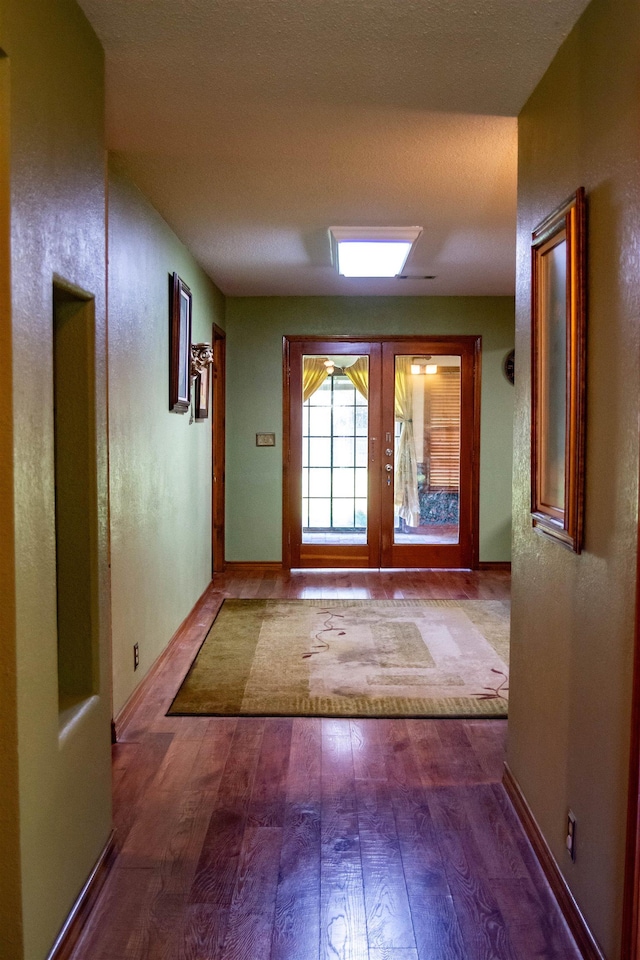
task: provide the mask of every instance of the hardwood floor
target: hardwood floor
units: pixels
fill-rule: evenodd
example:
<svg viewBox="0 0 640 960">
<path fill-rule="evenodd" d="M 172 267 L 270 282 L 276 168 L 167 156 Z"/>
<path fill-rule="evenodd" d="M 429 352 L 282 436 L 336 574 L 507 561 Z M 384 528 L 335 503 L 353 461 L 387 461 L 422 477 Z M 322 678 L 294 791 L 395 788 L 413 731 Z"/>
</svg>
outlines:
<svg viewBox="0 0 640 960">
<path fill-rule="evenodd" d="M 249 569 L 217 577 L 198 623 L 172 647 L 114 749 L 115 822 L 120 853 L 72 960 L 468 960 L 575 960 L 579 957 L 501 784 L 506 722 L 484 720 L 362 720 L 303 718 L 166 718 L 166 710 L 222 597 L 347 597 L 506 598 L 510 589 L 507 572 L 387 571 L 262 572 Z"/>
</svg>

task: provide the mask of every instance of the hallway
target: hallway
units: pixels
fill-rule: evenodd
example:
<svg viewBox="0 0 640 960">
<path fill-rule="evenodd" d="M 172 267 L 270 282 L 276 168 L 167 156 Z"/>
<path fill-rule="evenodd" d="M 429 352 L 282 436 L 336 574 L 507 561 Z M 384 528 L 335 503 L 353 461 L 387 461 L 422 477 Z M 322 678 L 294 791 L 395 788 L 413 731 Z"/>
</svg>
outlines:
<svg viewBox="0 0 640 960">
<path fill-rule="evenodd" d="M 306 718 L 168 718 L 163 715 L 220 602 L 228 597 L 508 598 L 509 580 L 507 572 L 343 571 L 272 573 L 250 569 L 217 577 L 201 609 L 200 622 L 174 643 L 114 746 L 115 823 L 119 856 L 72 960 L 330 960 L 577 960 L 578 956 L 500 782 L 506 729 L 505 721 L 354 720 Z"/>
</svg>

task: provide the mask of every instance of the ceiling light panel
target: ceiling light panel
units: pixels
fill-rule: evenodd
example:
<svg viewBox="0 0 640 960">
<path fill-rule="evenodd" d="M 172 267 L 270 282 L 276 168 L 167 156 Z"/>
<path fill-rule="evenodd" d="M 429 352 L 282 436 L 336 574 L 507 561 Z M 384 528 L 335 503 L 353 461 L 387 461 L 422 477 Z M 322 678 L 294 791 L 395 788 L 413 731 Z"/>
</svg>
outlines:
<svg viewBox="0 0 640 960">
<path fill-rule="evenodd" d="M 402 271 L 413 246 L 422 232 L 422 227 L 330 227 L 333 262 L 338 272 L 345 277 L 394 278 Z"/>
</svg>

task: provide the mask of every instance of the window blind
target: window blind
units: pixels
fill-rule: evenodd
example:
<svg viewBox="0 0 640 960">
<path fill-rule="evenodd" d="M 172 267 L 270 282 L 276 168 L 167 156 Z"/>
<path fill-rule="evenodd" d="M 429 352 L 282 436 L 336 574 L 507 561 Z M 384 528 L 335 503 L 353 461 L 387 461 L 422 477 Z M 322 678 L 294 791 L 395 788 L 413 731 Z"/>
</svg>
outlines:
<svg viewBox="0 0 640 960">
<path fill-rule="evenodd" d="M 429 449 L 429 485 L 432 490 L 458 491 L 460 478 L 460 395 L 461 389 L 460 370 L 456 368 L 442 371 L 427 378 L 429 385 L 428 423 Z"/>
</svg>

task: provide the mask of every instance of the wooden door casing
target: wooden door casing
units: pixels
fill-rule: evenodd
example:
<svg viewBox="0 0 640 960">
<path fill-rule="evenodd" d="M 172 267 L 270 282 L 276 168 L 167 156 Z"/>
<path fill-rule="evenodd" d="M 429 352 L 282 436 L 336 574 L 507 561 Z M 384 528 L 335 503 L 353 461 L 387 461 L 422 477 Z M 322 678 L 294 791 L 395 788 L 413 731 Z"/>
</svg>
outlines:
<svg viewBox="0 0 640 960">
<path fill-rule="evenodd" d="M 214 324 L 212 330 L 212 343 L 214 351 L 212 401 L 212 574 L 221 573 L 225 570 L 225 386 L 226 364 L 226 334 L 221 328 Z"/>
<path fill-rule="evenodd" d="M 405 567 L 476 568 L 478 563 L 479 458 L 480 367 L 481 337 L 454 336 L 389 340 L 382 343 L 382 435 L 394 430 L 395 418 L 395 357 L 399 355 L 431 355 L 435 361 L 438 355 L 461 356 L 460 463 L 459 509 L 459 542 L 455 544 L 394 544 L 393 507 L 394 485 L 382 483 L 381 566 L 392 568 Z"/>
<path fill-rule="evenodd" d="M 390 567 L 477 568 L 479 547 L 479 492 L 481 336 L 443 336 L 435 335 L 428 337 L 412 336 L 378 337 L 283 337 L 283 568 L 288 569 L 302 567 Z M 393 433 L 395 396 L 394 359 L 397 354 L 461 355 L 461 438 L 460 543 L 453 545 L 397 545 L 393 543 L 393 486 L 385 483 L 384 431 Z M 302 437 L 302 359 L 304 355 L 333 354 L 369 354 L 370 360 L 369 420 L 369 486 L 368 541 L 366 545 L 301 544 L 302 514 L 302 450 L 297 438 Z"/>
<path fill-rule="evenodd" d="M 367 544 L 313 544 L 301 542 L 302 516 L 302 447 L 298 440 L 302 435 L 302 360 L 305 355 L 334 354 L 339 350 L 342 355 L 369 355 L 369 384 L 380 383 L 380 344 L 375 342 L 344 338 L 284 338 L 284 347 L 283 500 L 283 564 L 285 568 L 310 567 L 378 567 L 380 550 L 379 508 L 380 488 L 380 473 L 377 467 L 381 453 L 380 434 L 380 396 L 378 390 L 369 389 L 368 505 Z"/>
</svg>

